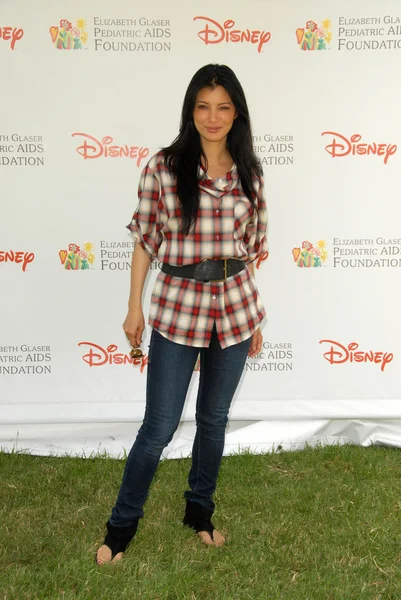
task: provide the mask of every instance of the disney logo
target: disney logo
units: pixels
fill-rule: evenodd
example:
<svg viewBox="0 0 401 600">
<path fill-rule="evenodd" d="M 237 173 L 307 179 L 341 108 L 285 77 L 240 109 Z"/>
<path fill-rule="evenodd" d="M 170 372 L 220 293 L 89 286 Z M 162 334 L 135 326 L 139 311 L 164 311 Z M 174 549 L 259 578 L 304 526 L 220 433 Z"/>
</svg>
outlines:
<svg viewBox="0 0 401 600">
<path fill-rule="evenodd" d="M 85 159 L 94 159 L 102 157 L 115 157 L 119 158 L 126 157 L 132 159 L 136 159 L 136 163 L 139 168 L 141 162 L 149 153 L 149 148 L 137 146 L 128 146 L 110 145 L 113 141 L 113 137 L 106 136 L 100 141 L 86 133 L 77 133 L 72 133 L 72 137 L 82 136 L 84 140 L 82 145 L 77 147 L 76 150 Z M 88 143 L 89 140 L 94 143 Z"/>
<path fill-rule="evenodd" d="M 105 349 L 98 345 L 90 342 L 82 342 L 77 345 L 90 347 L 88 353 L 83 355 L 82 358 L 90 367 L 97 366 L 102 366 L 108 364 L 130 364 L 140 367 L 140 372 L 143 373 L 148 361 L 148 356 L 144 355 L 139 358 L 131 358 L 128 354 L 120 353 L 115 353 L 119 346 L 112 344 Z"/>
<path fill-rule="evenodd" d="M 256 269 L 258 270 L 261 268 L 261 264 L 265 261 L 266 261 L 269 255 L 269 253 L 268 251 L 264 251 L 255 261 L 256 265 Z"/>
<path fill-rule="evenodd" d="M 202 20 L 206 23 L 205 28 L 198 32 L 198 37 L 207 45 L 220 43 L 224 41 L 228 42 L 237 43 L 249 42 L 252 44 L 257 44 L 257 49 L 260 54 L 264 45 L 271 39 L 271 33 L 267 31 L 255 30 L 248 30 L 232 29 L 236 22 L 232 20 L 227 20 L 221 25 L 216 21 L 210 18 L 202 16 L 195 16 L 193 21 Z"/>
<path fill-rule="evenodd" d="M 14 51 L 16 42 L 22 38 L 24 34 L 24 30 L 20 28 L 13 28 L 9 26 L 4 27 L 0 27 L 0 38 L 6 41 L 11 40 L 10 48 Z"/>
<path fill-rule="evenodd" d="M 348 362 L 362 363 L 373 362 L 371 363 L 381 364 L 381 371 L 384 371 L 386 365 L 390 363 L 394 357 L 392 353 L 375 352 L 371 351 L 367 352 L 357 351 L 359 344 L 355 342 L 351 342 L 348 347 L 344 346 L 338 342 L 330 340 L 322 340 L 318 343 L 327 343 L 332 345 L 329 351 L 323 354 L 324 358 L 331 364 L 340 364 Z"/>
<path fill-rule="evenodd" d="M 22 271 L 26 272 L 27 265 L 33 261 L 35 257 L 34 253 L 30 252 L 16 251 L 18 252 L 11 251 L 0 251 L 0 262 L 14 262 L 17 264 L 22 264 Z"/>
<path fill-rule="evenodd" d="M 339 133 L 328 131 L 321 133 L 322 136 L 329 135 L 334 136 L 332 143 L 328 144 L 325 149 L 333 158 L 346 156 L 350 154 L 367 155 L 372 154 L 380 156 L 384 156 L 384 164 L 387 164 L 390 156 L 396 153 L 397 149 L 397 145 L 393 144 L 375 143 L 358 143 L 363 137 L 359 134 L 355 134 L 349 139 Z"/>
</svg>

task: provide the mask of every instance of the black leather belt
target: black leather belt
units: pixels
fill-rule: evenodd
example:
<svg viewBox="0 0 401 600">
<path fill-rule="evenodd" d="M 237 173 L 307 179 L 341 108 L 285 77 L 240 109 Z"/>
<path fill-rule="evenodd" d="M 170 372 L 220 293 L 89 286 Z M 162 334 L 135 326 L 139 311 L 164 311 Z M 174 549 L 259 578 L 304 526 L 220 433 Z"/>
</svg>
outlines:
<svg viewBox="0 0 401 600">
<path fill-rule="evenodd" d="M 167 263 L 163 263 L 161 269 L 165 273 L 177 277 L 188 278 L 203 282 L 211 282 L 213 283 L 225 281 L 227 278 L 240 272 L 245 268 L 246 264 L 244 261 L 230 258 L 231 259 L 207 259 L 201 262 L 183 266 L 175 266 Z"/>
</svg>

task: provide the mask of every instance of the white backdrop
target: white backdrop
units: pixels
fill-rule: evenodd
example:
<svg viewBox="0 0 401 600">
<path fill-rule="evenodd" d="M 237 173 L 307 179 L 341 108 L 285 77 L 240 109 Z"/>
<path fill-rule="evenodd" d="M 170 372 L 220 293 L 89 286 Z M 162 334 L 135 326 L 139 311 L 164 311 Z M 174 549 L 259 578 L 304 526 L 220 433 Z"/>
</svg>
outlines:
<svg viewBox="0 0 401 600">
<path fill-rule="evenodd" d="M 0 57 L 2 69 L 0 144 L 1 210 L 0 234 L 0 445 L 4 448 L 20 447 L 39 453 L 60 452 L 86 453 L 103 448 L 114 455 L 129 447 L 144 411 L 146 364 L 130 365 L 128 344 L 122 330 L 128 298 L 131 239 L 126 227 L 136 206 L 139 174 L 149 157 L 177 135 L 183 95 L 195 70 L 210 62 L 227 64 L 237 73 L 246 93 L 252 119 L 255 148 L 264 165 L 269 212 L 269 258 L 257 264 L 256 280 L 269 315 L 263 327 L 265 349 L 257 359 L 249 359 L 232 410 L 226 451 L 250 446 L 255 451 L 279 445 L 290 447 L 332 439 L 401 444 L 400 312 L 401 220 L 400 196 L 401 8 L 399 0 L 266 1 L 189 3 L 180 1 L 133 4 L 126 0 L 66 1 L 59 7 L 46 0 L 34 12 L 24 0 L 3 0 L 0 24 Z M 181 427 L 167 455 L 189 454 L 192 433 L 197 376 L 195 372 Z M 159 264 L 154 263 L 145 288 L 145 312 Z M 150 331 L 147 327 L 144 346 L 146 354 Z"/>
</svg>

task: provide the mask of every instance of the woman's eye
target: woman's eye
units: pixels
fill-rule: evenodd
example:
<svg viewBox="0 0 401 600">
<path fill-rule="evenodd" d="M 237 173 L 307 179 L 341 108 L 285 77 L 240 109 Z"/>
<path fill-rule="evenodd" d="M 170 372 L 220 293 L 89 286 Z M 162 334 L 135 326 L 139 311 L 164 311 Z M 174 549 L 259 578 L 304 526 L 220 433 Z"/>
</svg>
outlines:
<svg viewBox="0 0 401 600">
<path fill-rule="evenodd" d="M 208 108 L 204 105 L 198 105 L 198 107 L 199 109 L 203 109 Z"/>
</svg>

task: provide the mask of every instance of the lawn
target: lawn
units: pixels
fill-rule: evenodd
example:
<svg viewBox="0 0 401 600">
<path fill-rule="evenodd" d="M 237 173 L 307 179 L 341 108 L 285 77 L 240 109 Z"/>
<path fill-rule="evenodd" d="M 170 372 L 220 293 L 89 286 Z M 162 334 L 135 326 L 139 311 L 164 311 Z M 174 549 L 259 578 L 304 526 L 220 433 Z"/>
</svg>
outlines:
<svg viewBox="0 0 401 600">
<path fill-rule="evenodd" d="M 98 567 L 94 561 L 95 549 L 102 542 L 105 524 L 119 487 L 124 461 L 105 458 L 37 457 L 21 453 L 0 453 L 0 600 L 7 600 L 146 600 L 355 600 L 401 600 L 400 478 L 401 472 L 401 454 L 398 450 L 381 447 L 330 446 L 262 455 L 243 454 L 223 458 L 216 499 L 215 525 L 228 537 L 223 548 L 205 548 L 190 529 L 181 526 L 189 459 L 163 461 L 158 470 L 138 533 L 121 564 Z"/>
</svg>

